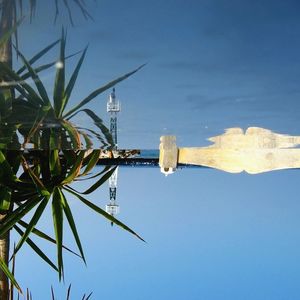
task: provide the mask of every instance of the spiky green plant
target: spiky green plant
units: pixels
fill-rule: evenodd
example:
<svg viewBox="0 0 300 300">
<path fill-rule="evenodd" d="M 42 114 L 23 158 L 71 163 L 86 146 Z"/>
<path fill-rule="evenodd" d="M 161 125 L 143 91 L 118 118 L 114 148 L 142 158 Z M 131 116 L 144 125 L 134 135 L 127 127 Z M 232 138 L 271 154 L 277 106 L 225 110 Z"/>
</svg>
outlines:
<svg viewBox="0 0 300 300">
<path fill-rule="evenodd" d="M 66 299 L 66 300 L 70 300 L 71 298 L 70 299 L 71 293 L 71 284 L 70 284 L 67 290 Z M 89 295 L 84 294 L 81 299 L 82 300 L 89 300 L 92 295 L 92 292 L 88 294 Z M 55 294 L 53 289 L 51 286 L 51 292 L 52 300 L 55 300 Z M 32 300 L 31 298 L 30 300 Z"/>
<path fill-rule="evenodd" d="M 16 43 L 18 49 L 18 37 L 16 29 L 20 19 L 23 19 L 23 4 L 27 3 L 30 14 L 30 21 L 35 14 L 37 3 L 42 2 L 38 0 L 0 0 L 0 38 L 2 42 L 0 46 L 0 61 L 12 69 L 13 64 L 12 45 L 11 32 L 15 32 Z M 91 18 L 85 6 L 85 0 L 53 0 L 52 2 L 55 6 L 55 21 L 59 13 L 59 3 L 64 5 L 68 13 L 71 24 L 73 24 L 72 12 L 71 8 L 72 4 L 80 9 L 82 14 L 86 19 Z M 0 100 L 1 104 L 0 111 L 0 119 L 7 116 L 7 115 L 11 110 L 12 104 L 11 102 L 14 97 L 14 88 L 8 87 L 3 87 L 1 90 L 1 95 Z M 0 237 L 0 258 L 7 262 L 8 261 L 10 245 L 10 235 L 8 233 Z M 8 299 L 8 286 L 7 273 L 2 272 L 0 267 L 0 290 L 1 298 L 4 300 Z M 13 135 L 15 131 L 13 126 L 8 126 L 1 129 L 0 135 L 1 139 L 0 143 L 3 147 L 7 142 L 7 138 L 1 138 L 4 136 L 9 138 Z M 0 212 L 0 224 L 1 226 L 3 219 L 7 216 L 5 211 Z M 5 79 L 0 76 L 0 83 L 5 83 Z"/>
<path fill-rule="evenodd" d="M 67 247 L 63 246 L 63 233 L 64 219 L 69 226 L 81 257 L 85 261 L 84 253 L 68 199 L 69 194 L 91 209 L 141 239 L 134 231 L 93 203 L 86 199 L 85 195 L 92 193 L 106 181 L 114 171 L 115 167 L 105 167 L 96 177 L 96 181 L 85 191 L 81 193 L 72 188 L 71 184 L 79 178 L 83 178 L 92 171 L 99 158 L 101 149 L 88 149 L 93 144 L 89 136 L 71 122 L 72 118 L 79 112 L 83 112 L 91 118 L 98 129 L 97 137 L 105 148 L 109 149 L 113 147 L 112 137 L 100 118 L 92 110 L 82 108 L 100 94 L 137 72 L 142 66 L 114 80 L 92 92 L 71 109 L 67 109 L 78 75 L 86 53 L 86 48 L 83 52 L 69 80 L 65 76 L 66 57 L 65 52 L 66 38 L 64 31 L 60 40 L 53 43 L 45 48 L 31 59 L 27 60 L 23 54 L 16 50 L 24 65 L 17 71 L 12 70 L 7 64 L 0 62 L 0 78 L 4 78 L 5 88 L 11 85 L 15 93 L 0 93 L 1 112 L 0 135 L 0 212 L 4 212 L 5 217 L 2 221 L 0 229 L 0 238 L 14 229 L 21 237 L 13 253 L 14 257 L 26 242 L 45 262 L 58 272 L 60 280 L 63 275 L 63 249 Z M 60 44 L 60 52 L 59 59 L 61 67 L 57 68 L 52 101 L 39 76 L 40 71 L 52 65 L 53 63 L 34 68 L 33 64 L 58 43 Z M 30 238 L 31 233 L 57 245 L 57 263 L 52 262 Z M 55 235 L 54 239 L 39 230 L 36 226 L 48 205 L 51 205 L 53 225 Z M 0 257 L 0 267 L 16 287 L 21 289 L 8 269 L 7 264 Z M 25 222 L 23 218 L 31 213 L 30 221 Z M 33 85 L 28 83 L 28 79 L 32 80 Z"/>
<path fill-rule="evenodd" d="M 25 299 L 28 300 L 32 300 L 34 299 L 31 292 L 30 292 L 28 288 L 26 291 Z M 70 284 L 67 290 L 66 296 L 65 300 L 70 300 L 71 298 L 71 284 Z M 88 294 L 84 294 L 81 298 L 81 300 L 89 300 L 91 297 L 93 293 L 91 292 Z M 51 287 L 51 298 L 52 300 L 56 300 L 55 293 L 53 287 Z M 21 294 L 18 294 L 18 298 L 19 300 L 19 295 Z M 9 300 L 14 300 L 10 298 Z"/>
<path fill-rule="evenodd" d="M 15 299 L 15 291 L 14 286 L 11 282 L 9 293 L 8 300 L 12 300 Z M 23 298 L 27 300 L 31 300 L 33 299 L 32 294 L 28 288 L 27 288 Z M 71 298 L 71 284 L 69 284 L 66 294 L 66 300 L 70 300 Z M 12 275 L 16 274 L 15 273 L 15 264 L 16 258 L 17 257 L 13 256 L 12 261 Z M 88 293 L 90 294 L 84 294 L 81 299 L 82 300 L 89 300 L 93 293 L 93 292 Z M 51 299 L 54 300 L 56 299 L 55 294 L 53 287 L 52 285 L 51 288 Z M 19 300 L 21 292 L 19 291 L 17 291 L 17 299 Z M 14 248 L 15 250 L 15 246 L 14 244 Z"/>
</svg>

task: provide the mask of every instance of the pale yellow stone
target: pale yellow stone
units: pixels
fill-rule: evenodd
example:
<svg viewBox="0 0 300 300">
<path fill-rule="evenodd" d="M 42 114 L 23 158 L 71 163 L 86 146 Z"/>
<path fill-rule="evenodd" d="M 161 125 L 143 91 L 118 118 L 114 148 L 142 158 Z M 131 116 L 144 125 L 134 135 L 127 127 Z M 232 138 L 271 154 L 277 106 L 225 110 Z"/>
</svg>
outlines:
<svg viewBox="0 0 300 300">
<path fill-rule="evenodd" d="M 159 149 L 160 149 L 159 161 L 159 165 L 161 169 L 161 172 L 167 175 L 172 173 L 176 170 L 178 157 L 178 150 L 176 144 L 176 137 L 174 136 L 162 136 L 160 139 L 160 145 Z"/>
<path fill-rule="evenodd" d="M 278 134 L 266 129 L 255 127 L 250 127 L 245 132 L 240 128 L 230 128 L 222 135 L 210 138 L 208 140 L 214 142 L 212 146 L 197 148 L 179 148 L 178 163 L 206 166 L 233 173 L 238 173 L 244 171 L 253 174 L 282 169 L 300 168 L 300 149 L 295 148 L 300 144 L 300 137 Z"/>
</svg>

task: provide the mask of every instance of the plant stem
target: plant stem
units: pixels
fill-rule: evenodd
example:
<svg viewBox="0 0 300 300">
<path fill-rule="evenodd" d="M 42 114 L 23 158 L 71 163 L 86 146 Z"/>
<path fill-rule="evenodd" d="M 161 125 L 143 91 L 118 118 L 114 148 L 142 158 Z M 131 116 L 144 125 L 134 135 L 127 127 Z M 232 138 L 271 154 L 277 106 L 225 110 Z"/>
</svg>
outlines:
<svg viewBox="0 0 300 300">
<path fill-rule="evenodd" d="M 8 265 L 9 261 L 9 249 L 10 239 L 9 232 L 7 232 L 4 236 L 0 237 L 0 256 L 3 261 Z M 3 300 L 7 300 L 9 296 L 9 286 L 8 279 L 1 269 L 0 270 L 0 299 Z M 5 216 L 6 215 L 0 214 L 0 226 L 2 222 L 2 221 Z"/>
<path fill-rule="evenodd" d="M 12 28 L 13 20 L 13 4 L 14 0 L 3 0 L 2 3 L 2 13 L 0 23 L 0 37 L 1 37 L 8 31 Z M 10 37 L 9 39 L 0 49 L 0 61 L 2 62 L 6 62 L 11 68 L 12 64 L 12 42 Z"/>
<path fill-rule="evenodd" d="M 13 10 L 14 0 L 2 0 L 2 13 L 0 23 L 0 39 L 3 35 L 3 34 L 12 28 L 13 20 Z M 8 66 L 12 67 L 12 42 L 10 37 L 9 39 L 0 49 L 0 61 L 8 64 Z M 5 235 L 0 237 L 0 256 L 3 261 L 8 265 L 9 261 L 9 252 L 10 236 L 8 231 Z M 0 272 L 0 300 L 9 300 L 9 284 L 8 279 L 1 269 Z M 0 213 L 0 227 L 3 220 L 7 214 Z"/>
</svg>

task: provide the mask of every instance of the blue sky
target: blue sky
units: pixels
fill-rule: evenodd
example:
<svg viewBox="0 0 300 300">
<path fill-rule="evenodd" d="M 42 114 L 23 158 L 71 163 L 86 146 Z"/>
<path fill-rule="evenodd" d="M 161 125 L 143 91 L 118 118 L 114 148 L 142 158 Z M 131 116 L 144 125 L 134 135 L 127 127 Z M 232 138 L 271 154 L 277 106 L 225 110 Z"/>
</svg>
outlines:
<svg viewBox="0 0 300 300">
<path fill-rule="evenodd" d="M 260 126 L 282 133 L 300 135 L 299 111 L 300 37 L 299 1 L 194 0 L 136 1 L 98 0 L 96 4 L 89 2 L 94 21 L 85 22 L 75 9 L 75 27 L 68 27 L 68 48 L 70 52 L 82 49 L 89 43 L 88 53 L 80 78 L 80 83 L 73 100 L 73 104 L 95 88 L 147 62 L 142 70 L 115 88 L 122 103 L 122 111 L 119 118 L 119 147 L 157 148 L 160 135 L 173 134 L 177 136 L 179 146 L 207 146 L 206 138 L 220 134 L 228 127 Z M 71 202 L 78 218 L 78 225 L 86 251 L 88 264 L 87 268 L 77 259 L 66 254 L 66 284 L 72 282 L 74 300 L 85 292 L 93 291 L 95 299 L 298 299 L 300 268 L 300 231 L 298 191 L 298 171 L 283 171 L 256 175 L 238 174 L 234 175 L 214 170 L 180 170 L 166 178 L 156 169 L 140 169 L 124 168 L 119 171 L 118 201 L 121 207 L 120 219 L 133 228 L 147 240 L 146 245 L 80 206 L 76 201 Z M 39 1 L 37 15 L 31 24 L 25 22 L 20 30 L 20 47 L 25 55 L 30 56 L 45 45 L 59 37 L 63 15 L 55 26 L 52 25 L 54 13 L 47 1 Z M 36 299 L 44 299 L 52 284 L 58 289 L 61 300 L 65 288 L 58 285 L 56 275 L 25 248 L 18 259 L 17 269 L 21 284 L 30 287 Z M 108 122 L 106 111 L 107 92 L 89 106 Z M 106 187 L 94 193 L 92 200 L 104 207 L 108 200 L 108 191 Z M 43 75 L 50 88 L 53 77 L 49 72 Z M 44 218 L 42 226 L 47 229 L 48 218 Z M 66 233 L 67 244 L 73 244 Z"/>
</svg>

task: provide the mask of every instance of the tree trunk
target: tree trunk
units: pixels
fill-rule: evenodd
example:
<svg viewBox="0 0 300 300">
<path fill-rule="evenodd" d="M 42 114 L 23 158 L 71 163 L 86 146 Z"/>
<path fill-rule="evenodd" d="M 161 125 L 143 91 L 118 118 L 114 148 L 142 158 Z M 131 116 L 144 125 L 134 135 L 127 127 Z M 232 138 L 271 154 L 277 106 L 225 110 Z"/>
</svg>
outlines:
<svg viewBox="0 0 300 300">
<path fill-rule="evenodd" d="M 2 13 L 0 23 L 0 39 L 3 35 L 3 34 L 12 28 L 13 16 L 13 8 L 14 0 L 2 0 Z M 11 68 L 12 64 L 12 44 L 11 37 L 6 44 L 2 47 L 0 49 L 0 61 L 2 62 L 6 62 Z"/>
<path fill-rule="evenodd" d="M 1 237 L 0 240 L 0 256 L 2 260 L 8 264 L 9 258 L 9 240 L 10 242 L 9 235 L 9 231 L 8 233 Z M 0 299 L 3 300 L 7 300 L 9 296 L 9 286 L 8 279 L 1 269 L 0 270 Z M 5 216 L 5 214 L 0 214 L 0 226 L 2 220 Z"/>
<path fill-rule="evenodd" d="M 12 28 L 13 20 L 13 8 L 14 0 L 2 0 L 2 13 L 0 23 L 0 39 L 3 35 L 3 34 Z M 9 261 L 9 251 L 10 237 L 9 232 L 0 238 L 0 256 L 3 261 L 8 265 Z M 12 43 L 10 38 L 0 49 L 0 61 L 7 63 L 12 68 Z M 2 271 L 0 268 L 0 300 L 9 300 L 9 284 L 8 279 Z M 0 215 L 0 227 L 2 222 L 3 218 L 5 218 L 6 214 L 2 212 Z M 0 78 L 0 82 L 4 79 Z"/>
</svg>

